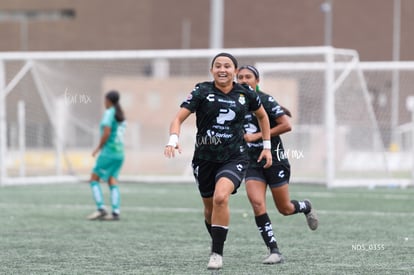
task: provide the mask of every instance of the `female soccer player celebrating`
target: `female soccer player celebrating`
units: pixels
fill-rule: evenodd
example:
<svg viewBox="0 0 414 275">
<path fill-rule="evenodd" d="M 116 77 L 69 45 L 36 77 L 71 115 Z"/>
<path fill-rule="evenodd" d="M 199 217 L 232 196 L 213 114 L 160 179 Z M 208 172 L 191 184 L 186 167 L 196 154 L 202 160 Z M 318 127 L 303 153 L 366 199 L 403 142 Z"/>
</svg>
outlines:
<svg viewBox="0 0 414 275">
<path fill-rule="evenodd" d="M 296 200 L 290 200 L 288 186 L 290 175 L 290 165 L 284 150 L 280 135 L 291 130 L 291 126 L 287 116 L 290 116 L 290 112 L 278 104 L 273 97 L 259 90 L 259 71 L 254 67 L 249 65 L 240 67 L 237 77 L 239 83 L 247 84 L 255 90 L 259 96 L 269 118 L 271 130 L 271 139 L 273 163 L 271 167 L 267 169 L 263 169 L 261 163 L 250 161 L 246 176 L 246 191 L 254 212 L 256 224 L 268 249 L 269 247 L 270 254 L 262 263 L 269 264 L 279 263 L 283 261 L 283 258 L 279 251 L 275 236 L 272 229 L 272 225 L 266 209 L 266 201 L 265 201 L 267 185 L 270 187 L 274 202 L 279 212 L 284 215 L 291 215 L 299 213 L 304 213 L 306 217 L 308 225 L 311 230 L 315 230 L 318 226 L 318 220 L 309 200 L 298 201 Z M 246 132 L 245 137 L 248 147 L 248 153 L 251 160 L 255 159 L 263 148 L 263 142 L 262 133 L 258 127 L 258 122 L 253 113 L 246 116 L 245 129 Z"/>
<path fill-rule="evenodd" d="M 124 134 L 126 125 L 123 111 L 119 103 L 120 96 L 117 91 L 111 91 L 106 94 L 105 102 L 106 111 L 104 113 L 100 126 L 101 137 L 99 144 L 92 154 L 93 158 L 100 152 L 91 176 L 90 184 L 95 202 L 98 210 L 88 216 L 87 219 L 92 220 L 120 220 L 120 194 L 117 179 L 124 160 Z M 100 179 L 107 181 L 109 185 L 112 208 L 112 215 L 107 213 L 104 204 L 103 194 L 99 183 Z"/>
<path fill-rule="evenodd" d="M 181 124 L 195 111 L 197 128 L 195 149 L 192 164 L 194 174 L 204 206 L 205 223 L 212 240 L 212 249 L 207 269 L 222 269 L 223 246 L 227 235 L 229 223 L 229 209 L 228 202 L 231 194 L 235 193 L 240 185 L 248 165 L 248 157 L 245 151 L 244 132 L 243 126 L 245 116 L 252 111 L 256 116 L 262 133 L 264 146 L 256 161 L 263 161 L 262 166 L 266 168 L 272 165 L 272 157 L 270 151 L 270 134 L 269 121 L 265 111 L 261 105 L 260 99 L 254 91 L 233 81 L 236 75 L 237 61 L 233 56 L 227 53 L 220 53 L 213 58 L 210 71 L 215 81 L 198 83 L 191 93 L 181 105 L 180 109 L 170 126 L 170 139 L 164 151 L 165 157 L 174 157 L 175 151 L 182 152 L 178 140 Z"/>
</svg>

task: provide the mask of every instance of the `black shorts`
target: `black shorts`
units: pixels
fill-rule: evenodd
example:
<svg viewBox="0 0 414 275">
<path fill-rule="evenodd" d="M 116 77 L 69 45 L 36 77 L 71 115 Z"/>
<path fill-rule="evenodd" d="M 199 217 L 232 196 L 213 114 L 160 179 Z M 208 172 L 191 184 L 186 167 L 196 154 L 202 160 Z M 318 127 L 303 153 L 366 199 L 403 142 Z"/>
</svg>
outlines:
<svg viewBox="0 0 414 275">
<path fill-rule="evenodd" d="M 221 178 L 225 177 L 229 179 L 233 182 L 234 186 L 234 190 L 232 194 L 235 194 L 246 174 L 246 171 L 249 163 L 247 159 L 242 158 L 238 159 L 232 159 L 227 161 L 223 163 L 217 163 L 209 161 L 198 159 L 193 159 L 192 165 L 193 169 L 193 173 L 197 183 L 200 194 L 203 198 L 208 198 L 213 196 L 215 189 L 216 182 Z"/>
<path fill-rule="evenodd" d="M 270 166 L 272 167 L 266 169 L 258 167 L 259 168 L 249 168 L 246 174 L 246 181 L 250 180 L 254 180 L 263 182 L 267 184 L 271 188 L 279 187 L 285 184 L 288 184 L 290 179 L 290 164 L 279 164 L 281 163 Z"/>
</svg>

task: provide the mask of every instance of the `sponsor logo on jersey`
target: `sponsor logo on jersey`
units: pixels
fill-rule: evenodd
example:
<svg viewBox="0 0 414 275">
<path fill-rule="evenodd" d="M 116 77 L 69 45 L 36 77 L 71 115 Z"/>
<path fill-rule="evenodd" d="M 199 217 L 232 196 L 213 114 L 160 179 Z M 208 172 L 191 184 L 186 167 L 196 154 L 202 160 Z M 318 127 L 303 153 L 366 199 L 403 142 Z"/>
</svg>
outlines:
<svg viewBox="0 0 414 275">
<path fill-rule="evenodd" d="M 240 94 L 239 99 L 240 100 L 238 100 L 240 104 L 244 105 L 246 102 L 245 98 L 243 94 Z"/>
<path fill-rule="evenodd" d="M 210 102 L 214 102 L 215 100 L 215 95 L 214 94 L 210 94 L 205 98 Z"/>
<path fill-rule="evenodd" d="M 236 106 L 236 102 L 234 100 L 230 100 L 220 99 L 219 97 L 218 102 L 225 103 L 227 103 L 231 106 Z"/>
<path fill-rule="evenodd" d="M 235 112 L 233 110 L 229 109 L 220 109 L 220 111 L 219 115 L 216 119 L 217 123 L 220 124 L 225 124 L 226 121 L 232 121 L 236 116 Z"/>
<path fill-rule="evenodd" d="M 255 124 L 251 123 L 247 123 L 249 124 L 245 124 L 244 127 L 246 133 L 251 134 L 258 132 L 259 129 L 258 128 Z"/>
<path fill-rule="evenodd" d="M 218 138 L 221 139 L 219 138 L 229 139 L 233 137 L 233 134 L 224 133 L 220 133 L 213 131 L 208 130 L 207 133 L 208 137 L 214 138 Z"/>
</svg>

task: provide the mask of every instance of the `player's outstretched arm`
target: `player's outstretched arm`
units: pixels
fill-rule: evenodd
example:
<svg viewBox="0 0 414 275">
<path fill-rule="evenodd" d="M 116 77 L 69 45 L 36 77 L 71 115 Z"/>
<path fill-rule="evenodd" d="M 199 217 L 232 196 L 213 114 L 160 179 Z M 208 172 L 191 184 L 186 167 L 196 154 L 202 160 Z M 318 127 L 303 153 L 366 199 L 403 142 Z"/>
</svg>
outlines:
<svg viewBox="0 0 414 275">
<path fill-rule="evenodd" d="M 169 140 L 167 144 L 164 149 L 164 155 L 169 158 L 174 157 L 175 155 L 175 150 L 178 150 L 179 153 L 181 153 L 181 148 L 178 141 L 179 141 L 179 137 L 180 133 L 181 125 L 189 116 L 191 113 L 188 109 L 184 108 L 181 108 L 171 123 L 170 128 L 170 135 Z"/>
<path fill-rule="evenodd" d="M 269 168 L 272 164 L 271 146 L 270 137 L 270 126 L 269 119 L 266 112 L 263 107 L 262 105 L 258 110 L 255 111 L 255 114 L 258 120 L 259 125 L 262 133 L 263 145 L 263 149 L 258 159 L 258 163 L 259 162 L 263 159 L 267 160 L 266 161 L 266 165 L 265 163 L 264 168 Z"/>
</svg>

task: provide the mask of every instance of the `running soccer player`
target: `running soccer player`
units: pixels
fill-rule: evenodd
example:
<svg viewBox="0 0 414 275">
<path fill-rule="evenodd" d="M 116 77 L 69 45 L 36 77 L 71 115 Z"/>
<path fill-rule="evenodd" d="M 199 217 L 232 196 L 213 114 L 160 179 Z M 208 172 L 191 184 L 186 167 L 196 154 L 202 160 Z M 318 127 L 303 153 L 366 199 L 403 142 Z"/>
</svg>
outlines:
<svg viewBox="0 0 414 275">
<path fill-rule="evenodd" d="M 195 111 L 197 129 L 195 149 L 192 163 L 193 171 L 204 206 L 205 225 L 212 239 L 211 255 L 207 267 L 209 269 L 221 269 L 223 264 L 222 260 L 224 243 L 227 235 L 229 223 L 229 201 L 230 195 L 236 193 L 245 175 L 248 164 L 248 157 L 245 150 L 244 131 L 244 118 L 249 112 L 253 112 L 257 118 L 259 126 L 263 135 L 264 145 L 256 161 L 263 161 L 262 166 L 270 167 L 272 163 L 272 157 L 270 151 L 270 135 L 269 120 L 257 94 L 249 87 L 238 84 L 233 81 L 236 75 L 237 61 L 230 53 L 220 53 L 212 59 L 210 71 L 215 81 L 205 82 L 197 84 L 191 93 L 182 104 L 179 111 L 173 120 L 170 127 L 170 137 L 164 151 L 165 157 L 174 157 L 175 151 L 182 152 L 178 141 L 181 125 Z"/>
<path fill-rule="evenodd" d="M 280 135 L 291 130 L 291 125 L 288 119 L 291 114 L 287 109 L 279 105 L 273 97 L 261 91 L 258 86 L 259 80 L 259 71 L 253 66 L 247 65 L 240 68 L 237 75 L 238 82 L 248 85 L 254 89 L 260 98 L 269 118 L 271 131 L 271 139 L 273 163 L 270 168 L 264 169 L 262 164 L 254 161 L 260 153 L 263 147 L 263 143 L 262 134 L 259 129 L 257 119 L 255 115 L 251 113 L 246 116 L 245 127 L 245 139 L 247 143 L 250 162 L 246 175 L 246 191 L 255 216 L 255 221 L 259 231 L 265 243 L 269 250 L 269 256 L 262 262 L 265 264 L 273 264 L 283 262 L 283 258 L 279 250 L 273 230 L 271 221 L 267 213 L 266 206 L 266 192 L 267 186 L 269 186 L 277 209 L 283 215 L 291 215 L 299 213 L 304 213 L 310 230 L 316 230 L 318 226 L 318 218 L 309 200 L 298 201 L 296 200 L 290 200 L 288 185 L 290 177 L 290 165 L 284 150 L 282 141 Z"/>
<path fill-rule="evenodd" d="M 101 137 L 99 144 L 92 154 L 93 158 L 99 153 L 96 163 L 91 176 L 90 183 L 94 200 L 98 209 L 86 218 L 90 220 L 114 220 L 116 221 L 120 219 L 120 193 L 117 181 L 124 159 L 124 135 L 126 124 L 124 114 L 119 102 L 120 96 L 117 91 L 109 91 L 105 97 L 105 104 L 106 110 L 104 113 L 100 126 Z M 108 182 L 109 186 L 112 209 L 112 214 L 108 213 L 105 208 L 102 190 L 99 182 L 101 179 Z"/>
</svg>

